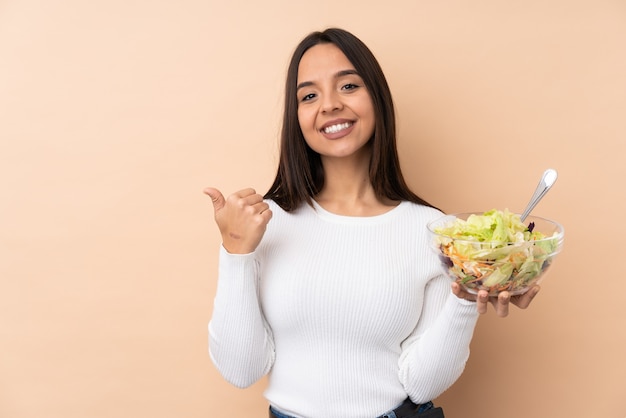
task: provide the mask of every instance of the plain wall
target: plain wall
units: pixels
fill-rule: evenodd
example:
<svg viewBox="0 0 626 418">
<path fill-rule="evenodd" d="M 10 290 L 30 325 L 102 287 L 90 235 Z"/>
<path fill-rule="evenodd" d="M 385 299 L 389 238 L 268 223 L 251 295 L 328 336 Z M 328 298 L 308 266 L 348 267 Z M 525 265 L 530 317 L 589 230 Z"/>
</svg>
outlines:
<svg viewBox="0 0 626 418">
<path fill-rule="evenodd" d="M 532 306 L 501 320 L 491 311 L 479 321 L 465 375 L 438 400 L 449 418 L 626 417 L 626 309 L 624 284 L 626 93 L 626 3 L 620 0 L 470 1 L 277 1 L 254 2 L 134 0 L 85 1 L 3 0 L 0 9 L 0 418 L 62 418 L 267 416 L 262 381 L 245 390 L 233 388 L 218 375 L 207 355 L 207 329 L 216 283 L 219 234 L 213 222 L 211 203 L 201 190 L 212 184 L 227 193 L 250 186 L 264 193 L 274 176 L 285 70 L 293 47 L 310 31 L 338 25 L 352 31 L 371 47 L 386 73 L 396 101 L 401 159 L 407 180 L 418 194 L 449 212 L 501 209 L 522 210 L 542 173 L 548 166 L 559 170 L 559 180 L 533 213 L 562 222 L 566 230 L 565 246 Z"/>
</svg>

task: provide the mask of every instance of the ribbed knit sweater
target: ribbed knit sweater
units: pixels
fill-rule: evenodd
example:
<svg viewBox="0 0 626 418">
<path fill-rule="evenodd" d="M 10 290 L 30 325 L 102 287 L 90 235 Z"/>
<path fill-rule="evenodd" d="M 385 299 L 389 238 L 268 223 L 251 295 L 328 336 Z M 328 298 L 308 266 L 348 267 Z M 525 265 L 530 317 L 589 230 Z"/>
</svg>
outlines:
<svg viewBox="0 0 626 418">
<path fill-rule="evenodd" d="M 406 202 L 381 215 L 366 217 L 341 216 L 328 212 L 316 203 L 312 206 L 305 204 L 294 212 L 286 212 L 269 200 L 273 215 L 261 243 L 253 253 L 241 255 L 230 254 L 221 246 L 219 262 L 219 275 L 213 313 L 209 326 L 209 348 L 211 359 L 225 379 L 239 387 L 247 387 L 269 373 L 269 382 L 265 395 L 271 404 L 288 415 L 306 418 L 372 418 L 396 407 L 408 396 L 418 404 L 437 397 L 455 382 L 462 372 L 469 355 L 469 347 L 478 315 L 474 303 L 459 299 L 451 293 L 449 280 L 443 276 L 436 254 L 429 248 L 426 223 L 443 214 L 435 209 Z"/>
</svg>

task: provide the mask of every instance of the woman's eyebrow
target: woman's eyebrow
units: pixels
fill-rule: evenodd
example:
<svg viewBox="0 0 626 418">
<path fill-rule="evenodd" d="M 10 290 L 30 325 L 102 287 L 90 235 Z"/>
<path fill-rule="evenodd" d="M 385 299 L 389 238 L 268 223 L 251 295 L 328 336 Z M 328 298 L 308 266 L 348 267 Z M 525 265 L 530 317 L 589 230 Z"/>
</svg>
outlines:
<svg viewBox="0 0 626 418">
<path fill-rule="evenodd" d="M 343 70 L 338 72 L 335 76 L 335 78 L 339 78 L 348 75 L 359 75 L 357 71 L 354 69 L 350 69 L 346 70 Z"/>
<path fill-rule="evenodd" d="M 334 76 L 334 78 L 340 78 L 347 75 L 359 75 L 357 71 L 354 69 L 349 69 L 345 70 L 342 70 L 337 72 Z M 310 81 L 305 81 L 298 84 L 296 90 L 313 85 L 314 85 L 314 82 Z"/>
<path fill-rule="evenodd" d="M 314 84 L 313 82 L 309 81 L 304 81 L 306 82 L 299 83 L 297 86 L 296 90 L 300 90 L 302 88 L 310 86 Z"/>
</svg>

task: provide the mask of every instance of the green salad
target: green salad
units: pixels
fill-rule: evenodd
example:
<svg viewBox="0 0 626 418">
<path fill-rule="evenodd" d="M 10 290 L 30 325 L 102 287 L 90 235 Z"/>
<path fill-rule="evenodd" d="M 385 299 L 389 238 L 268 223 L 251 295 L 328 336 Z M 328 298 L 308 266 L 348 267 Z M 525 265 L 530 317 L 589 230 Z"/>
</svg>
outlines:
<svg viewBox="0 0 626 418">
<path fill-rule="evenodd" d="M 471 214 L 465 219 L 457 218 L 433 230 L 437 234 L 436 245 L 440 251 L 442 260 L 446 266 L 448 274 L 470 291 L 482 289 L 488 290 L 491 295 L 507 290 L 515 294 L 523 293 L 533 281 L 549 266 L 552 256 L 557 252 L 560 240 L 557 232 L 549 237 L 536 230 L 533 221 L 526 225 L 522 223 L 519 216 L 507 210 L 502 211 L 493 209 L 482 214 Z"/>
</svg>

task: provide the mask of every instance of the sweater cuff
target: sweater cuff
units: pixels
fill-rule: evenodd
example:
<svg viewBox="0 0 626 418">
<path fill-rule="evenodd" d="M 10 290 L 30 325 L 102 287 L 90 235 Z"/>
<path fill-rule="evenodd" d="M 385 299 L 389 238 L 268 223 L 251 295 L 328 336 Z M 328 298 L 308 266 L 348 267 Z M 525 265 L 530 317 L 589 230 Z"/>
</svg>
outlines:
<svg viewBox="0 0 626 418">
<path fill-rule="evenodd" d="M 222 245 L 219 252 L 218 277 L 218 291 L 222 288 L 231 288 L 233 286 L 250 287 L 248 286 L 256 287 L 257 263 L 255 253 L 239 254 L 235 254 L 229 253 Z"/>
<path fill-rule="evenodd" d="M 224 255 L 229 256 L 236 257 L 234 258 L 241 257 L 245 257 L 250 256 L 254 254 L 254 252 L 246 253 L 245 254 L 231 253 L 225 248 L 223 244 L 220 244 L 220 256 Z"/>
<path fill-rule="evenodd" d="M 477 318 L 479 314 L 476 307 L 476 302 L 460 298 L 451 293 L 448 301 L 448 305 L 454 305 L 451 307 L 454 317 L 458 315 L 463 316 L 470 318 L 476 317 Z"/>
</svg>

